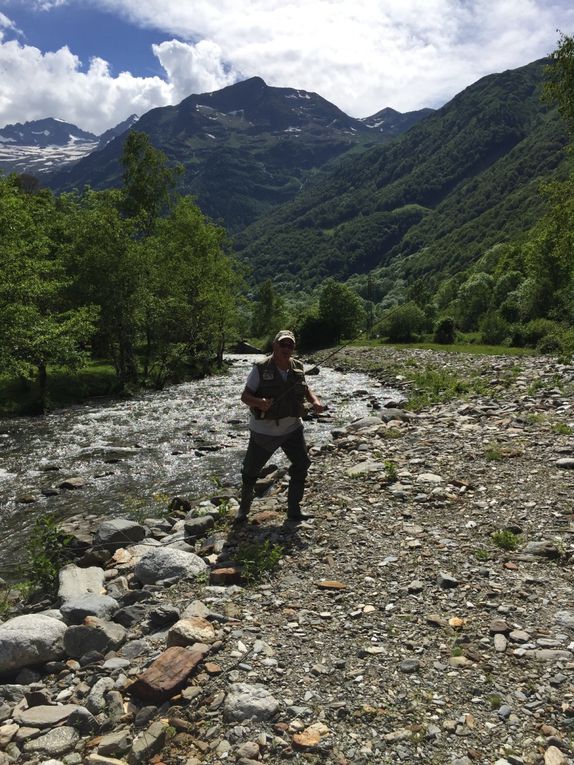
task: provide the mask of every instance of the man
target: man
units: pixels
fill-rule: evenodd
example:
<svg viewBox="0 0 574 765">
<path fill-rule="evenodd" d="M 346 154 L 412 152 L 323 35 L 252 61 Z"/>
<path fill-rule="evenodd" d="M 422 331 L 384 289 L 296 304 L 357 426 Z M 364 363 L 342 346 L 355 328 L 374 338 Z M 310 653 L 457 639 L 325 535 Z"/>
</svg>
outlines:
<svg viewBox="0 0 574 765">
<path fill-rule="evenodd" d="M 292 358 L 295 348 L 295 335 L 289 330 L 280 330 L 275 337 L 272 346 L 272 355 L 263 361 L 254 365 L 248 377 L 240 400 L 251 408 L 250 438 L 242 469 L 242 489 L 240 507 L 235 520 L 237 524 L 246 522 L 253 498 L 255 483 L 261 470 L 275 451 L 281 447 L 291 463 L 289 470 L 290 479 L 287 500 L 287 519 L 297 523 L 310 517 L 301 512 L 300 504 L 304 493 L 306 476 L 310 464 L 303 432 L 302 416 L 305 401 L 309 402 L 317 413 L 324 411 L 325 407 L 306 384 L 303 364 Z"/>
</svg>

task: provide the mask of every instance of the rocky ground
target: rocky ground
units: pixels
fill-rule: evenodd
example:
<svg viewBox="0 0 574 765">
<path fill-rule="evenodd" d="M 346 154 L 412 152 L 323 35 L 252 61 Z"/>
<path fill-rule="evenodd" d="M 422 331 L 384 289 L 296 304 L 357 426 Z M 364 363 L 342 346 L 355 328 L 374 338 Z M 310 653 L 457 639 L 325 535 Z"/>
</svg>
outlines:
<svg viewBox="0 0 574 765">
<path fill-rule="evenodd" d="M 333 431 L 333 443 L 314 450 L 305 509 L 316 517 L 296 527 L 283 524 L 286 481 L 280 470 L 261 483 L 269 492 L 254 503 L 251 524 L 235 529 L 230 522 L 236 503 L 219 497 L 193 508 L 174 506 L 168 519 L 149 519 L 143 524 L 103 524 L 77 564 L 62 572 L 58 610 L 8 619 L 0 626 L 0 666 L 6 684 L 0 686 L 0 763 L 140 763 L 200 765 L 296 762 L 346 764 L 395 763 L 558 765 L 574 761 L 574 621 L 573 570 L 574 368 L 548 358 L 483 357 L 432 352 L 352 348 L 332 360 L 339 366 L 370 371 L 374 383 L 403 388 L 407 398 L 421 392 L 424 382 L 409 383 L 415 373 L 450 375 L 469 391 L 413 414 L 394 407 Z M 234 564 L 255 555 L 250 571 Z M 276 572 L 257 578 L 278 557 Z"/>
</svg>

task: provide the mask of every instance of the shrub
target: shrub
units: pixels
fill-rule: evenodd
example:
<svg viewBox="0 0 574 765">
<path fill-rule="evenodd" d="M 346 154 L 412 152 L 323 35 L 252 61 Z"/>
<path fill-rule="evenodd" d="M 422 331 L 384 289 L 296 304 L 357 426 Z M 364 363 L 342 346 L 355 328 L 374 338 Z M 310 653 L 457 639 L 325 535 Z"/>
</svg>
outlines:
<svg viewBox="0 0 574 765">
<path fill-rule="evenodd" d="M 51 594 L 56 590 L 59 570 L 71 558 L 70 547 L 73 538 L 61 531 L 56 519 L 53 515 L 45 515 L 37 518 L 26 546 L 27 567 L 26 576 L 33 588 Z"/>
<path fill-rule="evenodd" d="M 509 331 L 509 324 L 495 311 L 490 311 L 485 316 L 480 323 L 481 337 L 482 343 L 489 345 L 499 345 L 508 337 Z"/>
<path fill-rule="evenodd" d="M 500 548 L 509 551 L 517 549 L 521 542 L 521 537 L 509 530 L 498 530 L 492 534 L 492 539 L 495 545 Z"/>
<path fill-rule="evenodd" d="M 523 327 L 524 345 L 531 347 L 536 347 L 543 338 L 549 335 L 560 333 L 561 328 L 558 323 L 548 319 L 542 318 L 538 318 L 527 322 Z"/>
<path fill-rule="evenodd" d="M 330 321 L 323 318 L 312 316 L 307 316 L 300 328 L 298 342 L 300 349 L 305 350 L 309 350 L 328 347 L 337 344 L 338 340 L 338 328 Z"/>
<path fill-rule="evenodd" d="M 434 329 L 433 342 L 441 344 L 454 344 L 456 337 L 455 322 L 453 317 L 446 316 L 439 319 L 436 323 Z"/>
<path fill-rule="evenodd" d="M 393 309 L 389 313 L 382 321 L 383 332 L 387 335 L 390 342 L 411 342 L 416 334 L 424 327 L 425 321 L 425 314 L 415 302 L 411 301 Z"/>
<path fill-rule="evenodd" d="M 251 583 L 259 580 L 273 571 L 278 565 L 283 555 L 284 551 L 280 545 L 271 543 L 269 539 L 262 544 L 255 542 L 240 545 L 237 555 L 237 561 L 240 565 L 242 570 L 241 575 L 246 582 Z"/>
<path fill-rule="evenodd" d="M 536 345 L 536 350 L 543 354 L 554 354 L 563 352 L 564 347 L 563 344 L 563 336 L 561 332 L 551 332 L 551 333 L 541 338 Z"/>
</svg>

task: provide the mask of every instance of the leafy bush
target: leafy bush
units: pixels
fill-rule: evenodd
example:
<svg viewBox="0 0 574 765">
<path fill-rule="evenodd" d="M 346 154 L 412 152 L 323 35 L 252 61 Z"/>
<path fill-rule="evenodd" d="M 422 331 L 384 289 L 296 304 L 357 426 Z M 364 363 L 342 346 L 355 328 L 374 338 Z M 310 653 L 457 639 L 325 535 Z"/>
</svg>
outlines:
<svg viewBox="0 0 574 765">
<path fill-rule="evenodd" d="M 390 342 L 411 342 L 416 334 L 421 331 L 425 323 L 425 314 L 418 305 L 412 301 L 392 309 L 383 319 L 381 323 L 383 332 L 388 338 Z"/>
<path fill-rule="evenodd" d="M 560 333 L 561 328 L 558 323 L 548 319 L 542 318 L 538 318 L 530 321 L 523 326 L 524 340 L 526 345 L 530 347 L 537 347 L 540 341 L 547 336 Z"/>
<path fill-rule="evenodd" d="M 521 544 L 522 540 L 520 536 L 509 530 L 498 530 L 492 534 L 492 539 L 495 545 L 500 548 L 508 551 L 515 550 Z"/>
<path fill-rule="evenodd" d="M 441 344 L 454 344 L 456 337 L 455 322 L 453 317 L 445 316 L 437 321 L 434 328 L 433 342 Z"/>
<path fill-rule="evenodd" d="M 551 332 L 551 333 L 541 338 L 536 345 L 536 349 L 543 354 L 550 354 L 561 353 L 563 350 L 563 336 L 561 332 Z"/>
<path fill-rule="evenodd" d="M 508 337 L 509 331 L 509 325 L 505 319 L 501 317 L 499 313 L 495 311 L 490 311 L 485 316 L 480 323 L 481 337 L 482 343 L 489 345 L 499 345 Z"/>
<path fill-rule="evenodd" d="M 237 561 L 240 565 L 242 570 L 241 574 L 243 579 L 249 583 L 257 581 L 270 574 L 278 565 L 283 555 L 284 551 L 281 545 L 271 543 L 269 539 L 262 544 L 256 542 L 240 544 L 237 555 Z"/>
<path fill-rule="evenodd" d="M 27 568 L 25 574 L 33 589 L 40 590 L 50 594 L 54 593 L 57 586 L 59 569 L 71 559 L 70 548 L 73 537 L 62 532 L 56 519 L 53 515 L 45 515 L 37 518 L 26 546 Z"/>
<path fill-rule="evenodd" d="M 328 347 L 335 345 L 338 341 L 338 329 L 330 320 L 313 316 L 307 316 L 299 329 L 299 347 L 303 350 L 308 350 Z"/>
</svg>

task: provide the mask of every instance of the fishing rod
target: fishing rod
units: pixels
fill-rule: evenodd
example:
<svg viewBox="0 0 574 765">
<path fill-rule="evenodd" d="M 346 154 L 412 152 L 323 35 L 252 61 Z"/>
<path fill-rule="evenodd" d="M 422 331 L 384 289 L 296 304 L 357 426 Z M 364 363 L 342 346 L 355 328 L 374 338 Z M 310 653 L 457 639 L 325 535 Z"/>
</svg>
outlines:
<svg viewBox="0 0 574 765">
<path fill-rule="evenodd" d="M 344 349 L 359 339 L 368 332 L 372 332 L 376 327 L 395 313 L 398 309 L 402 307 L 402 304 L 401 304 L 388 311 L 385 316 L 378 320 L 370 329 L 362 331 L 357 337 L 350 340 L 345 343 L 340 345 L 308 370 L 305 370 L 305 375 L 317 375 L 319 372 L 319 364 L 323 364 L 327 360 L 331 358 Z"/>
</svg>

